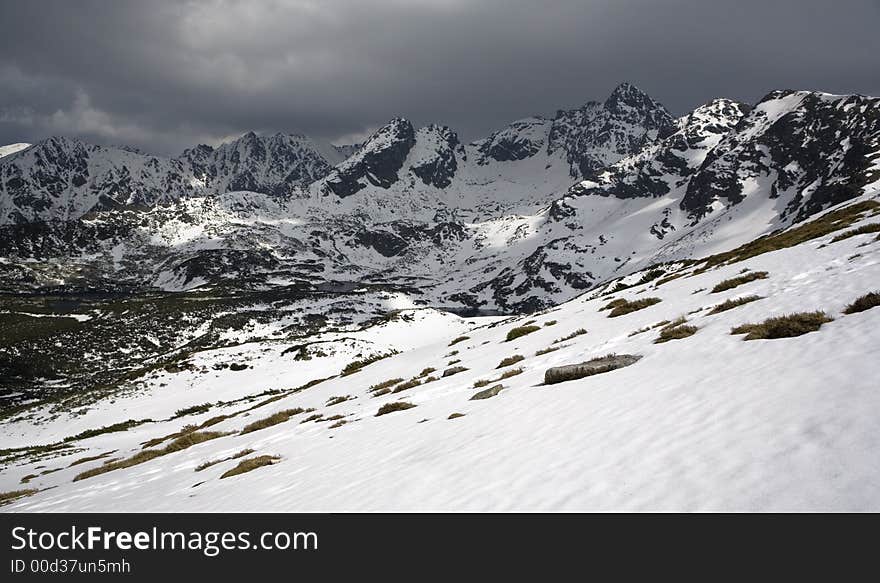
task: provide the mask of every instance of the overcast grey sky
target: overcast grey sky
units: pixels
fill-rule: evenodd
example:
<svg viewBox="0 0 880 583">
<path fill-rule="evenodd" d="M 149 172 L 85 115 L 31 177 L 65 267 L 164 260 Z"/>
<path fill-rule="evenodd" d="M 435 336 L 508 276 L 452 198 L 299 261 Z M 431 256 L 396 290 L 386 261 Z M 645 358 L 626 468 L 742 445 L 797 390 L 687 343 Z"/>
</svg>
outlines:
<svg viewBox="0 0 880 583">
<path fill-rule="evenodd" d="M 679 115 L 716 96 L 754 102 L 772 89 L 789 88 L 880 95 L 880 1 L 876 0 L 579 0 L 282 0 L 268 1 L 198 0 L 184 1 L 0 0 L 0 144 L 36 140 L 55 134 L 77 136 L 102 143 L 129 143 L 157 153 L 175 153 L 197 142 L 215 143 L 252 129 L 261 132 L 301 132 L 340 143 L 355 138 L 400 114 L 419 124 L 437 122 L 452 126 L 467 141 L 515 119 L 602 99 L 623 79 L 635 83 Z"/>
</svg>

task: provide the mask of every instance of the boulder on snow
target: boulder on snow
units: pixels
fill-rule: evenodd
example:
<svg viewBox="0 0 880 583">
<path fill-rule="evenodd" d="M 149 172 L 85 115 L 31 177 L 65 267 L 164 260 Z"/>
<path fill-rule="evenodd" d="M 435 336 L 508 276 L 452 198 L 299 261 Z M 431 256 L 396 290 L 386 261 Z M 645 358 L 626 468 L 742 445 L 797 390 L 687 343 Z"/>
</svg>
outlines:
<svg viewBox="0 0 880 583">
<path fill-rule="evenodd" d="M 479 392 L 472 396 L 470 400 L 478 400 L 487 399 L 499 394 L 504 387 L 500 384 L 494 386 Z"/>
<path fill-rule="evenodd" d="M 554 384 L 571 380 L 574 380 L 610 371 L 631 365 L 638 361 L 641 357 L 640 355 L 622 355 L 613 354 L 596 358 L 579 364 L 572 364 L 549 368 L 545 373 L 545 385 Z"/>
</svg>

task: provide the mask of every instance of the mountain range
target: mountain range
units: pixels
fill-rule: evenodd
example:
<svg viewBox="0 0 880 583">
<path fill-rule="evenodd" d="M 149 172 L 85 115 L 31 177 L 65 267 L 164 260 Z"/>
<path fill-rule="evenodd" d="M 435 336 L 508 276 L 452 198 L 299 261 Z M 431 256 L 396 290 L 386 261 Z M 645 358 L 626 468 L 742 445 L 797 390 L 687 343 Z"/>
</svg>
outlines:
<svg viewBox="0 0 880 583">
<path fill-rule="evenodd" d="M 795 224 L 840 202 L 877 194 L 880 189 L 880 98 L 801 91 L 773 91 L 753 105 L 718 98 L 678 118 L 635 86 L 623 82 L 607 99 L 551 116 L 520 119 L 480 140 L 463 144 L 454 129 L 434 123 L 417 129 L 408 119 L 394 118 L 359 145 L 337 147 L 302 135 L 248 133 L 216 148 L 199 144 L 172 159 L 55 136 L 32 145 L 13 145 L 0 153 L 0 290 L 93 291 L 249 289 L 315 289 L 328 285 L 354 285 L 407 291 L 420 304 L 476 311 L 529 312 L 562 302 L 596 285 L 657 263 L 683 260 L 723 250 Z"/>
</svg>

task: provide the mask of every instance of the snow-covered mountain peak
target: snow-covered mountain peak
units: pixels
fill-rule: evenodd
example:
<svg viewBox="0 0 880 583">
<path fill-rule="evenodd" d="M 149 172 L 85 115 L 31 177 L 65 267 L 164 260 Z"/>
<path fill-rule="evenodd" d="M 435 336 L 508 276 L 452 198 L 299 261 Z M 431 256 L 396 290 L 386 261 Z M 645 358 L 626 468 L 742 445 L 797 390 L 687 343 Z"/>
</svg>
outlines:
<svg viewBox="0 0 880 583">
<path fill-rule="evenodd" d="M 736 204 L 759 193 L 778 201 L 784 220 L 800 220 L 831 205 L 880 189 L 880 115 L 880 98 L 786 90 L 771 92 L 744 116 L 733 132 L 728 133 L 710 153 L 690 184 L 681 205 L 695 222 L 715 209 Z"/>
<path fill-rule="evenodd" d="M 474 143 L 479 153 L 478 164 L 484 165 L 489 164 L 493 161 L 500 162 L 509 162 L 521 160 L 533 156 L 542 150 L 546 149 L 547 139 L 550 124 L 549 120 L 542 117 L 530 117 L 513 122 L 506 127 L 493 133 L 485 139 Z"/>
<path fill-rule="evenodd" d="M 441 189 L 450 185 L 454 179 L 458 166 L 458 159 L 467 160 L 467 153 L 459 140 L 457 133 L 445 126 L 431 124 L 418 130 L 416 134 L 416 142 L 411 154 L 411 171 L 426 185 L 431 185 Z"/>
<path fill-rule="evenodd" d="M 692 112 L 675 120 L 672 133 L 605 168 L 595 176 L 574 186 L 570 192 L 575 195 L 595 194 L 620 198 L 657 197 L 667 195 L 676 200 L 684 195 L 683 188 L 696 170 L 700 167 L 710 150 L 734 129 L 750 108 L 745 105 L 728 99 L 715 99 L 699 107 Z M 673 228 L 667 214 L 663 221 L 666 229 Z M 662 235 L 659 227 L 654 231 Z"/>
<path fill-rule="evenodd" d="M 148 206 L 172 200 L 192 192 L 193 187 L 187 179 L 186 170 L 179 161 L 135 153 L 120 149 L 90 144 L 75 138 L 55 136 L 41 141 L 15 155 L 0 159 L 0 224 L 52 220 L 73 220 L 90 211 L 111 209 L 123 206 Z"/>
<path fill-rule="evenodd" d="M 404 118 L 394 118 L 371 135 L 358 151 L 333 169 L 323 182 L 322 190 L 331 192 L 342 198 L 353 195 L 369 185 L 386 189 L 398 180 L 398 173 L 416 141 L 415 131 L 410 121 Z"/>
<path fill-rule="evenodd" d="M 303 135 L 278 133 L 266 136 L 260 136 L 253 132 L 249 132 L 234 141 L 222 144 L 209 153 L 205 151 L 195 152 L 192 161 L 197 178 L 201 178 L 215 192 L 250 190 L 278 196 L 289 196 L 297 190 L 325 176 L 342 158 L 330 144 L 319 142 Z"/>
<path fill-rule="evenodd" d="M 553 119 L 548 141 L 548 152 L 564 151 L 572 178 L 592 178 L 602 169 L 635 152 L 674 131 L 675 125 L 674 119 L 662 105 L 634 86 L 624 83 L 617 87 L 604 103 L 590 102 L 577 109 L 559 111 Z"/>
<path fill-rule="evenodd" d="M 723 98 L 716 98 L 698 107 L 678 120 L 678 125 L 680 129 L 697 126 L 716 133 L 727 133 L 752 107 L 748 105 L 734 100 Z"/>
<path fill-rule="evenodd" d="M 627 82 L 623 82 L 615 88 L 603 104 L 604 108 L 616 116 L 637 119 L 643 118 L 653 125 L 663 126 L 669 123 L 671 116 L 664 106 L 634 85 Z"/>
</svg>

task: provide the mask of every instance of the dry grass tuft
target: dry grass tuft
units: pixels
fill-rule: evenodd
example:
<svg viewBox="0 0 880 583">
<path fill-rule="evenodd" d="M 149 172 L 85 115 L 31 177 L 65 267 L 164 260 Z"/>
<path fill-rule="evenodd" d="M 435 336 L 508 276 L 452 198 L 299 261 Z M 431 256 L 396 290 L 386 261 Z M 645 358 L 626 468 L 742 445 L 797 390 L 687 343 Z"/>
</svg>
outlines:
<svg viewBox="0 0 880 583">
<path fill-rule="evenodd" d="M 756 272 L 752 272 L 736 277 L 725 280 L 714 286 L 710 293 L 717 293 L 731 289 L 750 282 L 762 279 L 767 279 L 769 274 L 765 271 L 758 271 Z"/>
<path fill-rule="evenodd" d="M 388 403 L 379 408 L 379 409 L 375 416 L 381 416 L 390 413 L 398 411 L 402 411 L 408 409 L 416 407 L 417 406 L 413 404 L 408 402 L 399 401 L 401 402 L 396 402 Z"/>
<path fill-rule="evenodd" d="M 762 296 L 752 295 L 727 300 L 716 306 L 707 314 L 711 315 L 720 313 L 763 298 Z"/>
<path fill-rule="evenodd" d="M 272 465 L 281 459 L 280 456 L 262 455 L 254 458 L 250 458 L 242 461 L 236 466 L 221 475 L 219 479 L 222 479 L 249 472 L 261 467 Z"/>
<path fill-rule="evenodd" d="M 422 380 L 417 378 L 413 378 L 398 385 L 390 392 L 396 393 L 413 388 L 422 384 Z M 377 394 L 378 397 L 378 391 Z"/>
<path fill-rule="evenodd" d="M 512 329 L 507 333 L 505 341 L 509 342 L 521 337 L 532 333 L 541 329 L 539 326 L 531 325 L 526 325 L 518 327 Z"/>
<path fill-rule="evenodd" d="M 685 338 L 694 335 L 698 330 L 697 326 L 693 326 L 684 324 L 684 319 L 681 319 L 666 326 L 661 329 L 658 338 L 654 340 L 654 343 L 664 343 L 673 340 Z"/>
<path fill-rule="evenodd" d="M 582 335 L 587 334 L 587 330 L 580 328 L 568 335 L 554 340 L 552 344 L 556 344 L 571 340 L 577 337 Z"/>
<path fill-rule="evenodd" d="M 266 428 L 285 422 L 292 416 L 305 412 L 305 409 L 297 407 L 298 408 L 284 410 L 277 412 L 270 416 L 246 425 L 240 432 L 242 435 Z"/>
<path fill-rule="evenodd" d="M 18 490 L 6 492 L 0 492 L 0 506 L 9 504 L 21 498 L 33 495 L 39 491 L 35 489 L 21 489 L 23 490 Z"/>
<path fill-rule="evenodd" d="M 842 233 L 832 238 L 831 243 L 835 243 L 858 235 L 865 234 L 876 233 L 880 232 L 880 223 L 871 223 Z"/>
<path fill-rule="evenodd" d="M 347 376 L 358 372 L 363 368 L 373 363 L 383 359 L 388 358 L 398 353 L 397 351 L 392 350 L 392 351 L 385 353 L 374 355 L 361 360 L 351 362 L 345 366 L 341 372 L 341 376 Z"/>
<path fill-rule="evenodd" d="M 499 376 L 499 378 L 491 382 L 496 382 L 505 379 L 513 377 L 523 373 L 524 369 L 520 367 L 519 368 L 511 369 L 506 371 Z"/>
<path fill-rule="evenodd" d="M 823 324 L 834 321 L 822 311 L 810 312 L 796 313 L 767 319 L 760 323 L 754 324 L 745 324 L 732 329 L 730 334 L 746 334 L 744 340 L 768 339 L 774 339 L 794 337 L 819 330 Z"/>
<path fill-rule="evenodd" d="M 329 398 L 326 404 L 327 407 L 336 405 L 355 398 L 351 395 L 346 395 L 344 396 L 333 396 Z"/>
<path fill-rule="evenodd" d="M 198 472 L 223 462 L 235 459 L 238 459 L 255 452 L 253 449 L 248 448 L 240 451 L 233 455 L 225 458 L 204 462 L 196 467 L 194 471 Z"/>
<path fill-rule="evenodd" d="M 402 378 L 393 378 L 376 384 L 371 386 L 368 390 L 370 392 L 376 392 L 385 389 L 389 388 L 400 383 L 405 380 Z"/>
<path fill-rule="evenodd" d="M 535 356 L 539 356 L 553 352 L 563 347 L 561 346 L 551 346 L 546 348 L 537 350 L 535 353 Z"/>
<path fill-rule="evenodd" d="M 525 359 L 525 357 L 521 355 L 512 355 L 512 356 L 504 358 L 499 364 L 496 368 L 497 369 L 503 368 L 512 365 Z"/>
<path fill-rule="evenodd" d="M 660 298 L 654 297 L 649 297 L 631 301 L 623 300 L 614 307 L 611 310 L 608 317 L 611 318 L 617 317 L 641 310 L 658 303 L 662 301 Z"/>
<path fill-rule="evenodd" d="M 880 292 L 871 292 L 858 298 L 844 309 L 844 314 L 851 314 L 865 311 L 874 307 L 880 306 Z"/>
</svg>

